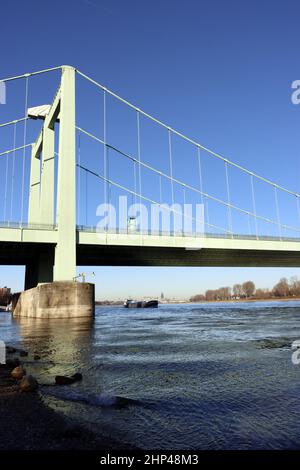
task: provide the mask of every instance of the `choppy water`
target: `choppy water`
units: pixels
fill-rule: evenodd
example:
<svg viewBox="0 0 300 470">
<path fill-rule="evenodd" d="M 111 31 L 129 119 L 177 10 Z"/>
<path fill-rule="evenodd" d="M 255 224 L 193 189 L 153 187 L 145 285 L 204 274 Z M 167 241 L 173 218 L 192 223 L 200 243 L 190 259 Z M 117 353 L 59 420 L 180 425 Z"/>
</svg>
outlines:
<svg viewBox="0 0 300 470">
<path fill-rule="evenodd" d="M 290 342 L 300 338 L 300 302 L 273 303 L 254 303 L 161 306 L 156 310 L 130 310 L 112 307 L 97 308 L 95 320 L 12 320 L 8 314 L 0 313 L 0 339 L 39 353 L 43 358 L 38 362 L 28 360 L 27 369 L 43 383 L 52 383 L 56 374 L 69 374 L 79 371 L 83 373 L 83 381 L 68 387 L 45 386 L 40 389 L 46 402 L 56 409 L 84 421 L 95 430 L 143 448 L 180 449 L 275 449 L 300 448 L 300 366 L 292 365 Z M 122 407 L 116 402 L 116 395 L 137 400 Z"/>
</svg>

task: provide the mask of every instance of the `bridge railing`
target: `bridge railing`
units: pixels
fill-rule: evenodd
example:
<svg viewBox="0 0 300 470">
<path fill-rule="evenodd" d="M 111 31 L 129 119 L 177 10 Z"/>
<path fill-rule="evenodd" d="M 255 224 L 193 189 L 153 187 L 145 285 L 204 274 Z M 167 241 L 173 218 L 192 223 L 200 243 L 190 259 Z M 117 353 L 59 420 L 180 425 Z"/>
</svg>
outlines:
<svg viewBox="0 0 300 470">
<path fill-rule="evenodd" d="M 146 230 L 142 230 L 138 229 L 133 232 L 128 229 L 116 228 L 99 229 L 97 226 L 93 226 L 77 225 L 76 229 L 78 232 L 82 232 L 106 235 L 123 235 L 135 237 L 138 236 L 170 237 L 203 238 L 227 239 L 242 240 L 257 240 L 256 235 L 246 234 L 248 233 L 240 234 L 216 233 L 211 232 L 195 233 L 196 232 L 177 231 L 169 232 L 171 231 L 154 230 L 150 229 Z M 300 237 L 284 237 L 261 235 L 258 240 L 265 241 L 300 241 Z"/>
</svg>

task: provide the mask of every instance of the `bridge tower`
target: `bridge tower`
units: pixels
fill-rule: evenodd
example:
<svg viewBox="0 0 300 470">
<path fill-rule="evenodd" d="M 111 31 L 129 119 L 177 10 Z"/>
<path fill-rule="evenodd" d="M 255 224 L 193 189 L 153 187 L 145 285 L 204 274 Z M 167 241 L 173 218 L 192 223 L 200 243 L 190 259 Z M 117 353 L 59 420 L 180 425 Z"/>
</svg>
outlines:
<svg viewBox="0 0 300 470">
<path fill-rule="evenodd" d="M 44 118 L 43 129 L 32 147 L 28 220 L 29 224 L 56 225 L 58 233 L 57 242 L 54 251 L 48 250 L 43 251 L 34 262 L 26 266 L 25 281 L 25 290 L 34 287 L 39 283 L 57 281 L 72 281 L 76 275 L 76 164 L 75 91 L 75 69 L 70 66 L 62 66 L 61 83 L 53 102 Z M 59 123 L 59 140 L 56 206 L 56 218 L 54 212 L 54 168 L 55 134 L 58 121 Z"/>
</svg>

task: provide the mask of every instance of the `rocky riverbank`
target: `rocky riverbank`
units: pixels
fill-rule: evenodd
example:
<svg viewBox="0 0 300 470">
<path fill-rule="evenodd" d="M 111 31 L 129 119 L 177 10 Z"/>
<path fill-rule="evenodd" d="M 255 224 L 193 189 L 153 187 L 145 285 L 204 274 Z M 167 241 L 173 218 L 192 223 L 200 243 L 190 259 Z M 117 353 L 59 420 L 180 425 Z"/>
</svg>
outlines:
<svg viewBox="0 0 300 470">
<path fill-rule="evenodd" d="M 27 351 L 19 351 L 7 348 L 8 358 L 5 365 L 0 365 L 0 414 L 1 418 L 0 435 L 0 450 L 95 450 L 102 451 L 123 449 L 125 445 L 115 440 L 95 434 L 80 424 L 54 411 L 45 404 L 38 390 L 38 384 L 34 378 L 27 374 L 19 359 L 23 356 L 27 355 Z"/>
</svg>

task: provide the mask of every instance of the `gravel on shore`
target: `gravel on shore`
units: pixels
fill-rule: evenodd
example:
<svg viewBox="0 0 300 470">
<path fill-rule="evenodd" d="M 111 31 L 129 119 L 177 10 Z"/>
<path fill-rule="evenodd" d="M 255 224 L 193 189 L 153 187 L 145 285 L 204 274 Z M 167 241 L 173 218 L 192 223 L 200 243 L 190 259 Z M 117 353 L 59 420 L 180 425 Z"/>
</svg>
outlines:
<svg viewBox="0 0 300 470">
<path fill-rule="evenodd" d="M 20 392 L 18 380 L 11 378 L 12 365 L 0 365 L 0 450 L 95 450 L 102 451 L 124 449 L 126 446 L 107 437 L 102 437 L 95 434 L 83 426 L 49 408 L 43 401 L 38 391 L 26 393 Z"/>
</svg>

